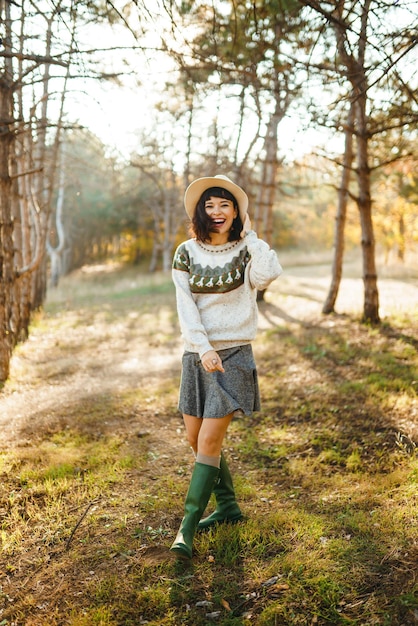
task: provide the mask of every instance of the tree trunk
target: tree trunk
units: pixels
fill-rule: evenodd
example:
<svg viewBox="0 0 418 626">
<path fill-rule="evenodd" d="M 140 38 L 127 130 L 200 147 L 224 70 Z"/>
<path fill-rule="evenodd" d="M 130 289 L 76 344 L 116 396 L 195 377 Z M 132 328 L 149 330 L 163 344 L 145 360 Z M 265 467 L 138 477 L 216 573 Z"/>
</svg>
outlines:
<svg viewBox="0 0 418 626">
<path fill-rule="evenodd" d="M 61 155 L 60 170 L 58 188 L 55 217 L 55 227 L 57 242 L 55 247 L 50 243 L 48 237 L 46 242 L 47 246 L 47 250 L 50 260 L 50 282 L 52 287 L 57 287 L 63 272 L 62 256 L 66 240 L 63 217 L 65 184 L 66 151 L 64 140 L 61 147 Z"/>
<path fill-rule="evenodd" d="M 263 162 L 258 201 L 258 212 L 259 218 L 255 225 L 255 229 L 262 238 L 270 245 L 272 241 L 273 219 L 273 209 L 275 194 L 277 170 L 278 166 L 277 153 L 277 127 L 281 117 L 276 113 L 280 104 L 276 103 L 276 111 L 271 117 L 264 144 L 265 158 Z M 257 301 L 262 302 L 264 299 L 266 289 L 257 291 Z"/>
<path fill-rule="evenodd" d="M 264 144 L 265 158 L 262 164 L 262 172 L 258 202 L 260 217 L 258 224 L 256 225 L 256 229 L 266 242 L 271 245 L 272 240 L 273 210 L 275 195 L 278 164 L 277 153 L 277 126 L 281 119 L 276 111 L 271 117 Z"/>
<path fill-rule="evenodd" d="M 357 202 L 360 215 L 362 238 L 361 243 L 362 247 L 364 292 L 363 321 L 374 323 L 379 323 L 379 304 L 375 258 L 375 244 L 372 219 L 372 205 L 370 187 L 370 169 L 368 159 L 368 148 L 369 132 L 367 115 L 366 111 L 368 94 L 366 58 L 367 30 L 371 0 L 365 0 L 364 4 L 361 9 L 361 27 L 357 43 L 357 59 L 352 55 L 353 44 L 347 40 L 347 31 L 340 22 L 334 24 L 337 36 L 337 46 L 347 71 L 347 77 L 353 87 L 355 133 L 357 141 L 357 166 L 356 171 L 358 186 L 358 195 Z M 344 8 L 343 2 L 338 5 L 340 19 Z"/>
<path fill-rule="evenodd" d="M 356 107 L 359 109 L 358 116 L 360 119 L 357 142 L 358 146 L 358 165 L 357 174 L 359 190 L 358 205 L 360 216 L 362 238 L 361 243 L 362 247 L 363 267 L 364 297 L 363 320 L 375 324 L 379 323 L 379 302 L 377 284 L 377 274 L 375 262 L 375 243 L 372 219 L 372 205 L 370 193 L 370 169 L 368 165 L 368 152 L 367 129 L 365 122 L 365 98 L 360 97 Z M 359 101 L 364 99 L 364 103 Z"/>
<path fill-rule="evenodd" d="M 158 232 L 154 232 L 153 240 L 152 253 L 149 265 L 149 270 L 147 270 L 151 273 L 155 272 L 157 268 L 158 256 L 158 252 L 159 254 L 160 247 L 158 243 Z"/>
<path fill-rule="evenodd" d="M 265 158 L 262 165 L 262 173 L 258 201 L 259 221 L 258 219 L 255 228 L 259 234 L 270 246 L 272 245 L 273 225 L 273 211 L 276 192 L 277 174 L 279 164 L 277 155 L 278 147 L 278 125 L 285 115 L 287 108 L 286 101 L 283 101 L 283 87 L 276 78 L 274 90 L 275 107 L 270 119 L 266 134 L 264 145 Z M 257 301 L 263 301 L 266 289 L 257 292 Z"/>
<path fill-rule="evenodd" d="M 171 204 L 170 199 L 170 191 L 167 189 L 163 197 L 164 209 L 164 230 L 162 234 L 162 271 L 169 271 L 171 267 L 172 257 L 172 241 L 170 229 L 171 223 L 170 217 L 173 213 Z"/>
<path fill-rule="evenodd" d="M 357 174 L 359 191 L 358 196 L 358 204 L 362 234 L 363 273 L 364 291 L 364 297 L 363 320 L 375 324 L 379 323 L 379 303 L 377 283 L 377 274 L 375 260 L 375 243 L 372 219 L 372 208 L 369 159 L 368 154 L 368 144 L 369 134 L 367 114 L 367 81 L 365 59 L 365 54 L 367 38 L 367 26 L 371 0 L 366 0 L 363 7 L 361 32 L 359 38 L 359 61 L 357 65 L 355 74 L 350 77 L 356 86 L 356 104 L 355 108 L 357 133 Z"/>
<path fill-rule="evenodd" d="M 350 181 L 353 158 L 353 133 L 354 111 L 354 104 L 351 102 L 348 114 L 345 132 L 345 144 L 343 164 L 340 187 L 338 193 L 338 203 L 335 223 L 334 240 L 334 254 L 332 268 L 332 275 L 330 288 L 322 310 L 323 314 L 329 314 L 335 312 L 335 303 L 337 298 L 342 275 L 344 248 L 344 235 L 349 185 Z"/>
<path fill-rule="evenodd" d="M 14 279 L 13 225 L 11 211 L 11 179 L 9 173 L 9 160 L 12 135 L 8 123 L 4 121 L 1 128 L 0 137 L 0 336 L 0 384 L 7 380 L 9 373 L 10 359 L 14 342 L 12 330 L 10 323 L 12 315 L 12 294 Z M 11 94 L 11 87 L 5 75 L 0 80 L 0 119 L 5 120 L 10 120 L 11 112 L 10 102 Z"/>
<path fill-rule="evenodd" d="M 397 256 L 399 261 L 403 263 L 405 260 L 405 251 L 406 247 L 405 238 L 405 221 L 403 211 L 399 217 L 399 238 L 398 251 Z"/>
<path fill-rule="evenodd" d="M 0 385 L 6 381 L 9 375 L 11 354 L 15 343 L 12 321 L 13 291 L 15 279 L 14 264 L 13 229 L 12 210 L 12 183 L 10 173 L 11 149 L 13 138 L 12 126 L 14 122 L 13 115 L 13 72 L 11 59 L 5 58 L 4 68 L 0 75 L 0 226 Z M 5 11 L 7 12 L 6 33 L 4 40 L 4 48 L 9 51 L 11 42 L 9 28 L 10 24 L 9 6 L 6 2 Z"/>
</svg>

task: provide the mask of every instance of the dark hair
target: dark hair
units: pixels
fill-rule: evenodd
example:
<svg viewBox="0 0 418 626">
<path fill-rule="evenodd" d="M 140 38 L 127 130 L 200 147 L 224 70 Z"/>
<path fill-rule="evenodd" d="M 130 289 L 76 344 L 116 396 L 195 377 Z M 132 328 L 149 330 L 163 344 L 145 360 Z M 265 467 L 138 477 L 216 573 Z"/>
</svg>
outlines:
<svg viewBox="0 0 418 626">
<path fill-rule="evenodd" d="M 210 241 L 210 232 L 211 221 L 205 210 L 205 204 L 210 197 L 224 198 L 231 201 L 234 207 L 237 211 L 237 215 L 234 219 L 227 241 L 235 241 L 239 240 L 243 225 L 240 215 L 237 201 L 234 195 L 227 190 L 221 187 L 211 187 L 203 192 L 197 204 L 191 223 L 191 233 L 199 241 L 206 242 Z"/>
</svg>

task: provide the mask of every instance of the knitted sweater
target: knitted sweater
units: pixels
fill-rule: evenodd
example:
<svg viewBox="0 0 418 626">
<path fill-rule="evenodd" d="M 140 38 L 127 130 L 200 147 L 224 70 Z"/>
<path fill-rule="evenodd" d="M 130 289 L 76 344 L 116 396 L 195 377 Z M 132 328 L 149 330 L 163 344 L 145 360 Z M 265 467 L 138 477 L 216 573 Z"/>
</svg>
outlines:
<svg viewBox="0 0 418 626">
<path fill-rule="evenodd" d="M 201 358 L 209 350 L 220 350 L 250 343 L 256 336 L 258 313 L 256 298 L 257 290 L 263 290 L 283 272 L 275 253 L 265 242 L 259 239 L 254 231 L 249 231 L 243 239 L 220 246 L 215 246 L 189 239 L 179 246 L 174 254 L 172 275 L 176 290 L 177 307 L 181 331 L 185 350 L 198 353 Z"/>
</svg>

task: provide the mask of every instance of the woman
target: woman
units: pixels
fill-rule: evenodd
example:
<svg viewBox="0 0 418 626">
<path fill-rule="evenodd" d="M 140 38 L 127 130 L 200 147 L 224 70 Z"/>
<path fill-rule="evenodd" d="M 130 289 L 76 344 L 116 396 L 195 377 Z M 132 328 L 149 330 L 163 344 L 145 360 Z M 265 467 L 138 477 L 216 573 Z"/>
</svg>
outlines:
<svg viewBox="0 0 418 626">
<path fill-rule="evenodd" d="M 196 179 L 185 191 L 184 203 L 186 211 L 191 220 L 193 238 L 181 244 L 176 251 L 173 261 L 173 279 L 176 289 L 177 308 L 185 350 L 182 361 L 179 408 L 183 415 L 188 440 L 196 456 L 196 460 L 185 503 L 185 513 L 171 550 L 180 558 L 191 558 L 193 540 L 197 528 L 206 528 L 216 523 L 239 521 L 243 516 L 236 501 L 231 475 L 221 449 L 225 434 L 233 417 L 259 410 L 259 394 L 256 369 L 251 346 L 257 330 L 257 314 L 256 291 L 265 289 L 282 271 L 274 251 L 251 230 L 251 224 L 247 213 L 248 197 L 242 189 L 223 175 Z M 216 498 L 216 510 L 207 518 L 200 520 L 213 490 Z"/>
</svg>

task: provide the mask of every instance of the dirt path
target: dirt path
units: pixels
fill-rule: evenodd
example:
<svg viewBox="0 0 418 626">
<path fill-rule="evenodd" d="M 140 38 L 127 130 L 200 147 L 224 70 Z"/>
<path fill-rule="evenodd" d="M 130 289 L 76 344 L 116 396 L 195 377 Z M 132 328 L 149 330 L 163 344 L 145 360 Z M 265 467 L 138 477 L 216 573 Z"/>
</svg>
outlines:
<svg viewBox="0 0 418 626">
<path fill-rule="evenodd" d="M 180 355 L 180 343 L 169 342 L 156 348 L 151 345 L 145 328 L 139 328 L 135 331 L 129 328 L 129 320 L 111 326 L 97 316 L 93 323 L 85 325 L 78 323 L 71 328 L 59 327 L 52 319 L 49 330 L 43 326 L 34 329 L 27 343 L 19 347 L 13 358 L 11 377 L 2 394 L 0 424 L 2 444 L 31 437 L 34 433 L 34 423 L 37 431 L 47 428 L 50 422 L 70 412 L 74 404 L 80 405 L 95 397 L 119 394 L 138 386 L 152 388 L 177 369 Z"/>
<path fill-rule="evenodd" d="M 49 306 L 53 305 L 57 313 L 48 313 L 32 330 L 28 341 L 18 347 L 12 359 L 11 376 L 0 396 L 0 446 L 4 447 L 13 443 L 27 443 L 57 422 L 65 423 L 65 415 L 70 416 L 75 406 L 79 406 L 95 397 L 107 397 L 141 387 L 146 398 L 148 390 L 151 405 L 155 389 L 167 379 L 178 376 L 182 346 L 178 333 L 173 296 L 160 300 L 157 308 L 140 314 L 134 306 L 116 314 L 109 310 L 82 308 L 75 310 L 63 303 L 61 310 L 58 303 L 64 299 L 62 293 L 51 294 Z M 332 324 L 332 318 L 321 318 L 320 310 L 329 284 L 328 265 L 312 265 L 301 267 L 289 267 L 268 293 L 267 302 L 260 307 L 260 330 L 271 328 L 279 325 Z M 418 311 L 418 285 L 412 281 L 388 277 L 380 281 L 380 295 L 382 316 Z M 336 310 L 352 313 L 360 313 L 362 300 L 362 281 L 357 278 L 345 278 Z M 75 289 L 81 276 L 76 274 L 65 279 L 61 288 L 65 293 Z M 136 415 L 135 427 L 141 429 L 141 416 Z M 145 429 L 147 415 L 143 412 Z"/>
</svg>

